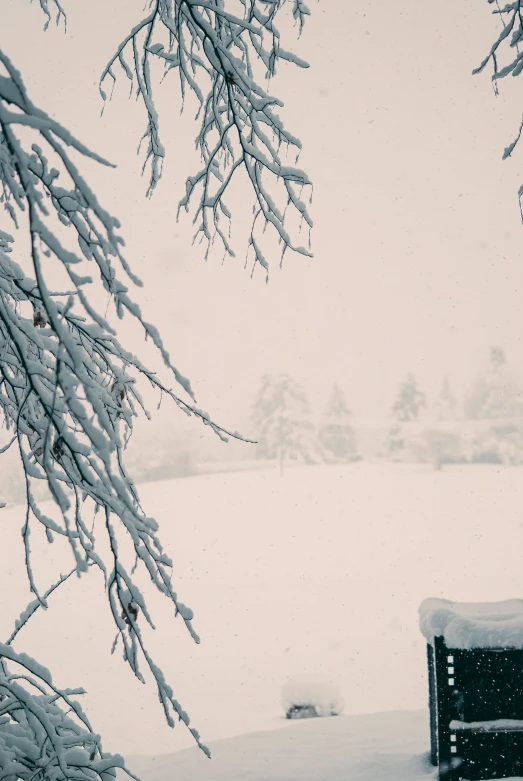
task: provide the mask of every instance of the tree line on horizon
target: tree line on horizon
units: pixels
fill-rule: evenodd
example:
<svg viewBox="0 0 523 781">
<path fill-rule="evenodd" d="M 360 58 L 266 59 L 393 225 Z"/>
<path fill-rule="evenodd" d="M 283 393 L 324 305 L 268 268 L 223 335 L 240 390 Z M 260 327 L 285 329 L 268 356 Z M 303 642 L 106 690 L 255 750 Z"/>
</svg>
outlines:
<svg viewBox="0 0 523 781">
<path fill-rule="evenodd" d="M 487 365 L 474 379 L 461 403 L 453 392 L 449 377 L 444 378 L 439 393 L 431 404 L 412 371 L 407 374 L 400 385 L 390 409 L 392 424 L 384 434 L 383 443 L 375 454 L 386 460 L 431 463 L 438 469 L 446 463 L 496 463 L 523 464 L 523 387 L 510 369 L 505 350 L 497 346 L 491 348 Z M 335 383 L 319 421 L 316 425 L 303 387 L 288 375 L 271 376 L 265 375 L 253 407 L 252 419 L 257 440 L 256 458 L 280 461 L 280 471 L 286 460 L 307 464 L 318 463 L 340 463 L 358 460 L 362 457 L 358 444 L 358 433 L 344 391 Z"/>
<path fill-rule="evenodd" d="M 139 483 L 179 477 L 184 477 L 228 467 L 229 461 L 238 464 L 268 461 L 277 464 L 282 473 L 286 464 L 341 464 L 377 457 L 384 461 L 428 463 L 438 468 L 451 463 L 523 464 L 523 388 L 512 372 L 505 351 L 500 347 L 492 347 L 485 367 L 471 383 L 463 399 L 459 401 L 447 376 L 443 379 L 439 393 L 431 401 L 413 372 L 408 372 L 401 382 L 389 408 L 389 421 L 369 436 L 352 412 L 345 389 L 335 381 L 319 416 L 312 407 L 303 386 L 289 374 L 263 375 L 251 408 L 249 432 L 257 442 L 256 446 L 237 442 L 198 445 L 189 430 L 179 425 L 175 430 L 161 429 L 148 438 L 136 433 L 128 457 L 129 470 Z M 24 501 L 24 486 L 6 461 L 3 474 L 4 492 L 11 502 Z"/>
</svg>

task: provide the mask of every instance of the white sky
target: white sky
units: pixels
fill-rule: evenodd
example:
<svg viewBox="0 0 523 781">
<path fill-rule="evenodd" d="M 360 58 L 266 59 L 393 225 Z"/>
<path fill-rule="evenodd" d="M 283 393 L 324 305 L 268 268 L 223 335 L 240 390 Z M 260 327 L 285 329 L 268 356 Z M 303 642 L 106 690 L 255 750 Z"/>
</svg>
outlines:
<svg viewBox="0 0 523 781">
<path fill-rule="evenodd" d="M 489 75 L 471 77 L 498 30 L 487 3 L 441 1 L 428 9 L 415 0 L 397 4 L 375 0 L 351 3 L 334 0 L 312 3 L 312 16 L 300 44 L 285 43 L 311 62 L 308 72 L 286 65 L 270 89 L 285 98 L 284 122 L 305 144 L 301 164 L 314 180 L 314 260 L 288 256 L 281 272 L 275 263 L 268 287 L 262 274 L 243 270 L 244 247 L 223 266 L 218 256 L 205 263 L 202 249 L 190 246 L 191 224 L 185 216 L 176 224 L 176 206 L 184 190 L 185 177 L 195 171 L 192 112 L 180 121 L 176 74 L 159 91 L 167 157 L 163 178 L 152 200 L 147 202 L 136 147 L 145 125 L 140 105 L 127 99 L 128 86 L 123 74 L 102 119 L 97 79 L 116 44 L 142 12 L 142 0 L 92 0 L 88 3 L 67 2 L 68 32 L 51 26 L 44 35 L 39 8 L 19 0 L 2 0 L 2 44 L 23 73 L 32 99 L 119 167 L 116 171 L 86 169 L 104 204 L 121 219 L 131 263 L 147 284 L 136 296 L 150 318 L 161 327 L 178 367 L 191 378 L 200 404 L 226 426 L 240 427 L 262 373 L 286 370 L 307 385 L 313 404 L 322 402 L 333 380 L 341 382 L 356 415 L 366 418 L 384 415 L 390 406 L 398 382 L 406 371 L 413 370 L 430 393 L 438 389 L 443 374 L 450 374 L 457 392 L 485 359 L 492 343 L 504 344 L 514 365 L 520 358 L 522 263 L 517 189 L 523 178 L 520 153 L 503 164 L 502 149 L 515 137 L 522 108 L 512 80 L 502 84 L 500 97 L 494 98 Z M 238 191 L 235 200 L 238 208 L 245 193 Z M 245 212 L 237 218 L 245 228 Z"/>
</svg>

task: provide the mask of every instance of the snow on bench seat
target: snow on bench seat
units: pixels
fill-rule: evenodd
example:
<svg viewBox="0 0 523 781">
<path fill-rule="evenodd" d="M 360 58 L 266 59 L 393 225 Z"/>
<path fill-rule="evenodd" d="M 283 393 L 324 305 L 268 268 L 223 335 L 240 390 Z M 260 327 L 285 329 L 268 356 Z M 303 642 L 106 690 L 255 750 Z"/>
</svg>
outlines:
<svg viewBox="0 0 523 781">
<path fill-rule="evenodd" d="M 419 609 L 420 619 L 420 628 L 428 643 L 432 643 L 435 637 L 442 637 L 448 649 L 463 649 L 461 650 L 507 648 L 523 650 L 523 600 L 515 599 L 490 603 L 458 603 L 450 600 L 430 598 L 423 601 Z"/>
<path fill-rule="evenodd" d="M 510 719 L 497 719 L 499 720 L 474 722 L 469 723 L 456 720 L 450 721 L 450 729 L 454 731 L 489 732 L 504 732 L 523 731 L 523 721 Z"/>
</svg>

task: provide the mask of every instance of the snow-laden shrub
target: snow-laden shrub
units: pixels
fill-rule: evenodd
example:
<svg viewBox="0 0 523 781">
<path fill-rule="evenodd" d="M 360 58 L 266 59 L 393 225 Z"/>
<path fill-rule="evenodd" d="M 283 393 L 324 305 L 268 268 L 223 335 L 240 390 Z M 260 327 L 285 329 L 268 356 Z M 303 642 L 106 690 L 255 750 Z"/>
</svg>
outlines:
<svg viewBox="0 0 523 781">
<path fill-rule="evenodd" d="M 409 450 L 414 461 L 421 463 L 432 463 L 436 469 L 440 469 L 444 464 L 450 464 L 463 463 L 465 459 L 463 452 L 463 446 L 458 432 L 433 428 L 427 428 L 414 438 L 410 444 Z"/>
<path fill-rule="evenodd" d="M 290 678 L 283 687 L 281 695 L 281 704 L 287 719 L 295 718 L 320 717 L 340 715 L 343 710 L 345 703 L 341 691 L 337 685 L 327 680 L 314 677 Z"/>
</svg>

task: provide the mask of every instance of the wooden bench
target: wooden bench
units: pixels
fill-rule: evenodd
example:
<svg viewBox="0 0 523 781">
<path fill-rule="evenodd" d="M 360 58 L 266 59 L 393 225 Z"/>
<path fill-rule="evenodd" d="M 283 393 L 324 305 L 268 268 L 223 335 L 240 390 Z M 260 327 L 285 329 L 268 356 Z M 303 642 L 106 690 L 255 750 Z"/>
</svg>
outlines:
<svg viewBox="0 0 523 781">
<path fill-rule="evenodd" d="M 523 777 L 523 648 L 498 646 L 486 647 L 490 628 L 496 634 L 496 624 L 481 619 L 486 629 L 483 637 L 468 615 L 456 635 L 465 644 L 465 637 L 461 629 L 471 625 L 483 647 L 455 647 L 444 634 L 434 636 L 427 646 L 430 715 L 431 763 L 438 768 L 441 781 L 481 781 L 506 778 Z M 515 627 L 519 618 L 509 611 L 506 620 L 512 622 L 510 629 Z M 426 621 L 423 634 L 428 634 Z M 523 634 L 523 611 L 521 629 Z"/>
</svg>

